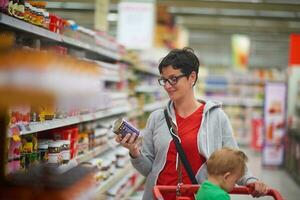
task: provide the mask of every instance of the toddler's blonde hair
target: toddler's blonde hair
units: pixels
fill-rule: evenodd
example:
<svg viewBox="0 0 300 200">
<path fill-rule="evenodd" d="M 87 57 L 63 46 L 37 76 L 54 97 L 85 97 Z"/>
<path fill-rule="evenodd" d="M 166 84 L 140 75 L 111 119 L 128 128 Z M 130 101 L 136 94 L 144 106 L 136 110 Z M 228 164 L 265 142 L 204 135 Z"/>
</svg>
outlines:
<svg viewBox="0 0 300 200">
<path fill-rule="evenodd" d="M 240 171 L 243 175 L 245 173 L 246 165 L 248 158 L 245 153 L 238 149 L 235 149 L 227 147 L 223 147 L 223 148 L 216 151 L 210 156 L 207 162 L 207 166 L 208 174 L 211 175 L 223 175 L 228 172 L 234 173 L 235 172 L 239 170 L 242 170 Z"/>
</svg>

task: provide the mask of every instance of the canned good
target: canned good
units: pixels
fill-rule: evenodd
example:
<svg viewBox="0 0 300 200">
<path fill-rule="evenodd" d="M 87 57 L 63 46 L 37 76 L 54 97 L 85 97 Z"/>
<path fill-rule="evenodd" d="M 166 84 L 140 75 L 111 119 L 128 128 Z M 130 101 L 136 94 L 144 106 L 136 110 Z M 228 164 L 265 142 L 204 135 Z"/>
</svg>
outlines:
<svg viewBox="0 0 300 200">
<path fill-rule="evenodd" d="M 123 138 L 126 134 L 130 133 L 133 134 L 134 134 L 139 137 L 140 131 L 137 129 L 132 125 L 128 122 L 123 119 L 124 118 L 120 118 L 114 122 L 113 131 L 114 133 L 118 135 L 121 134 Z"/>
</svg>

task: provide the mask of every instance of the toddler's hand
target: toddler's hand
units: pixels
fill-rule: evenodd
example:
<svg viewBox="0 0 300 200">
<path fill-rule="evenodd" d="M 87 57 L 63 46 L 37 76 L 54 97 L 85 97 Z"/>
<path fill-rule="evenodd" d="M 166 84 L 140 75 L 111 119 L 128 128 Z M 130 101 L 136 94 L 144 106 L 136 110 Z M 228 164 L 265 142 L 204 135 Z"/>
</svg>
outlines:
<svg viewBox="0 0 300 200">
<path fill-rule="evenodd" d="M 253 191 L 251 195 L 254 197 L 260 197 L 266 195 L 268 192 L 268 188 L 266 184 L 260 181 L 257 181 L 249 184 L 247 184 L 247 187 L 251 187 L 249 188 L 253 189 Z"/>
</svg>

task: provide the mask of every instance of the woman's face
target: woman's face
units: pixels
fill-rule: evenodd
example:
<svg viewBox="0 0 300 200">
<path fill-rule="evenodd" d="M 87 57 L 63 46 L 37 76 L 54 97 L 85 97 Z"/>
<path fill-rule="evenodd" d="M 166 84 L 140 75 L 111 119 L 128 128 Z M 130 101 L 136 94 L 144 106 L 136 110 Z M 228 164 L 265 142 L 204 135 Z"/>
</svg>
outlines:
<svg viewBox="0 0 300 200">
<path fill-rule="evenodd" d="M 183 74 L 179 69 L 175 69 L 171 66 L 167 66 L 162 69 L 161 78 L 165 80 L 170 80 L 165 82 L 164 88 L 168 94 L 170 99 L 174 101 L 175 101 L 184 97 L 188 94 L 188 93 L 193 91 L 193 84 L 195 80 L 194 75 L 195 75 L 194 71 L 191 75 L 187 76 L 183 76 Z M 169 83 L 171 82 L 172 84 Z"/>
</svg>

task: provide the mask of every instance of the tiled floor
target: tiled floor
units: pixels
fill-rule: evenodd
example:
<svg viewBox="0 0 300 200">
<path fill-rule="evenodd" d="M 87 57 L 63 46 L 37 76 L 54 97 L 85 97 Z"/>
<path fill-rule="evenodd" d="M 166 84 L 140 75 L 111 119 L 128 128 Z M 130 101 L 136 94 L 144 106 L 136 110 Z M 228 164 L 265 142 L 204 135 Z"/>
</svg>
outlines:
<svg viewBox="0 0 300 200">
<path fill-rule="evenodd" d="M 260 154 L 256 153 L 251 150 L 247 149 L 242 149 L 246 152 L 249 158 L 248 166 L 254 175 L 263 181 L 271 187 L 277 189 L 282 195 L 284 199 L 289 200 L 299 200 L 300 198 L 300 185 L 297 185 L 296 183 L 284 169 L 266 169 L 262 168 L 261 163 L 261 158 Z M 231 198 L 233 200 L 254 199 L 249 196 L 232 195 Z M 261 197 L 263 198 L 258 198 L 264 200 L 270 199 L 274 199 L 271 197 Z"/>
</svg>

